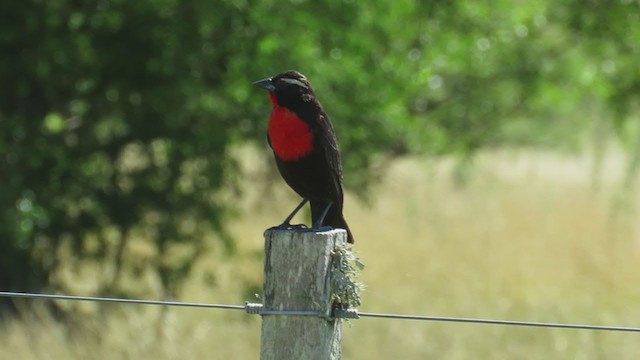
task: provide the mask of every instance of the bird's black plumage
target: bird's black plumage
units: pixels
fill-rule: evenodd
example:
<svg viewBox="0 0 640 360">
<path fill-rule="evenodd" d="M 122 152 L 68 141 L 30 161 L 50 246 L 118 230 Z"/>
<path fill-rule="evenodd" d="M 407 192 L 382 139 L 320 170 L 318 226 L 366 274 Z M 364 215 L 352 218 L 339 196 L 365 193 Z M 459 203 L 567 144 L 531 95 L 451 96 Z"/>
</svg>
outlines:
<svg viewBox="0 0 640 360">
<path fill-rule="evenodd" d="M 313 226 L 329 226 L 347 230 L 349 242 L 353 242 L 353 236 L 343 216 L 342 166 L 334 128 L 330 120 L 316 96 L 314 91 L 305 76 L 296 71 L 287 71 L 255 84 L 269 90 L 274 109 L 270 118 L 268 141 L 273 150 L 277 166 L 283 178 L 292 189 L 302 197 L 310 202 Z M 309 142 L 299 140 L 310 135 Z"/>
</svg>

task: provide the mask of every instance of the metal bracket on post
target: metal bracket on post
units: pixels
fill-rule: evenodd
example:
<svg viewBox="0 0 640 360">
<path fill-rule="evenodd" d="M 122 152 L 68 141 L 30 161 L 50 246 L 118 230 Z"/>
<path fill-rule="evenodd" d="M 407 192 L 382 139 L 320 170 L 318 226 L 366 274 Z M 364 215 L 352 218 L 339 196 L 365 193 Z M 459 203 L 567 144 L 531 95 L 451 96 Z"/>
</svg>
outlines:
<svg viewBox="0 0 640 360">
<path fill-rule="evenodd" d="M 264 316 L 267 315 L 277 315 L 300 316 L 311 316 L 326 317 L 325 314 L 319 311 L 309 310 L 285 310 L 265 309 L 262 303 L 245 302 L 245 309 L 248 314 L 252 314 Z M 330 318 L 343 319 L 359 319 L 358 309 L 337 307 L 333 309 L 333 310 Z"/>
</svg>

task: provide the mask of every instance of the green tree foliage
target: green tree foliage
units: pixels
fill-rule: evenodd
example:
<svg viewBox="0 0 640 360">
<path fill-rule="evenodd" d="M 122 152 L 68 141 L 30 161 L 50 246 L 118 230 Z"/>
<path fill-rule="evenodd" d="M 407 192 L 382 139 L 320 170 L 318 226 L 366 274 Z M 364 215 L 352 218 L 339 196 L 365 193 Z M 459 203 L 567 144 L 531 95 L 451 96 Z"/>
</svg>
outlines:
<svg viewBox="0 0 640 360">
<path fill-rule="evenodd" d="M 638 3 L 634 1 L 434 1 L 405 0 L 360 2 L 349 0 L 309 1 L 236 0 L 232 1 L 177 0 L 137 1 L 111 0 L 4 1 L 0 6 L 0 232 L 0 288 L 17 290 L 38 289 L 48 284 L 62 286 L 55 275 L 70 259 L 62 259 L 63 250 L 104 265 L 105 274 L 96 279 L 95 291 L 128 291 L 117 284 L 122 269 L 138 274 L 150 269 L 171 294 L 203 249 L 205 234 L 216 233 L 229 250 L 234 246 L 224 231 L 225 214 L 233 207 L 220 192 L 229 191 L 237 172 L 228 149 L 239 142 L 256 140 L 263 144 L 269 102 L 251 86 L 251 81 L 294 67 L 310 77 L 337 128 L 349 186 L 360 188 L 371 178 L 370 170 L 376 155 L 398 155 L 408 153 L 456 153 L 467 155 L 482 147 L 503 144 L 555 144 L 566 142 L 591 125 L 584 106 L 593 104 L 604 113 L 613 113 L 618 125 L 630 116 L 637 101 L 640 75 L 638 68 Z M 129 243 L 143 238 L 154 251 L 145 261 L 128 256 Z"/>
<path fill-rule="evenodd" d="M 152 261 L 163 284 L 170 288 L 185 274 L 200 248 L 205 230 L 221 231 L 225 206 L 210 191 L 222 187 L 225 169 L 231 165 L 225 156 L 233 131 L 236 111 L 226 111 L 216 103 L 223 102 L 214 92 L 222 87 L 224 68 L 231 53 L 205 47 L 203 38 L 227 37 L 227 27 L 210 28 L 210 33 L 203 35 L 201 15 L 194 2 L 139 2 L 117 1 L 78 2 L 56 1 L 4 2 L 2 12 L 2 81 L 0 117 L 2 124 L 1 154 L 2 201 L 0 283 L 1 288 L 20 289 L 38 288 L 50 280 L 48 276 L 59 266 L 59 248 L 69 247 L 80 257 L 95 258 L 111 262 L 113 269 L 102 279 L 96 279 L 98 289 L 111 287 L 117 280 L 133 228 L 143 224 L 149 231 L 143 234 L 156 245 L 158 255 Z M 166 259 L 182 245 L 187 248 L 179 261 Z"/>
</svg>

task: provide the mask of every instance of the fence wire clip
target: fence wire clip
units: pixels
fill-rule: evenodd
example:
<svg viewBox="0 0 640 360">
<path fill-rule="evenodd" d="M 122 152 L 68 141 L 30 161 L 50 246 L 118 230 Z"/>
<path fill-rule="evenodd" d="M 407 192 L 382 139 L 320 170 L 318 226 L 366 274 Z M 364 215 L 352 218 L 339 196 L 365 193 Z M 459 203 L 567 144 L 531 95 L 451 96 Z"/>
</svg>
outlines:
<svg viewBox="0 0 640 360">
<path fill-rule="evenodd" d="M 353 308 L 347 308 L 337 307 L 333 309 L 333 317 L 337 318 L 354 319 L 358 319 L 361 317 L 360 316 L 357 309 Z"/>
<path fill-rule="evenodd" d="M 245 302 L 245 309 L 248 314 L 260 315 L 261 311 L 263 308 L 263 304 L 259 303 L 257 303 L 247 302 L 249 301 Z"/>
<path fill-rule="evenodd" d="M 282 315 L 305 316 L 316 316 L 325 317 L 322 313 L 318 311 L 294 310 L 272 310 L 264 309 L 264 305 L 261 303 L 253 303 L 247 301 L 245 304 L 245 310 L 248 314 L 261 315 Z M 332 318 L 359 319 L 358 309 L 335 307 L 331 315 Z"/>
</svg>

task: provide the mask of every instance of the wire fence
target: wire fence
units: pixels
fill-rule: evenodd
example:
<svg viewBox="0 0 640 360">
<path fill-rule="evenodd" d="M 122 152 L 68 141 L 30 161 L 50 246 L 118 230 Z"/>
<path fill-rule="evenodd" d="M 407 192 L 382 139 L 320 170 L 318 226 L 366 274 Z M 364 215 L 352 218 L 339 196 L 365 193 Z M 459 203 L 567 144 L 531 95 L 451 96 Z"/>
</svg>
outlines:
<svg viewBox="0 0 640 360">
<path fill-rule="evenodd" d="M 248 302 L 244 305 L 235 305 L 173 301 L 118 298 L 51 294 L 0 291 L 0 297 L 13 298 L 82 301 L 107 302 L 115 303 L 177 307 L 213 308 L 229 310 L 243 310 L 250 314 L 258 314 L 263 316 L 274 315 L 307 316 L 326 316 L 326 314 L 317 311 L 301 310 L 284 310 L 264 309 L 262 304 Z M 386 319 L 465 323 L 476 324 L 552 328 L 625 332 L 640 332 L 640 327 L 610 326 L 601 325 L 579 324 L 506 320 L 437 316 L 413 315 L 367 312 L 361 312 L 356 309 L 338 309 L 334 316 L 340 318 L 381 318 Z"/>
</svg>

